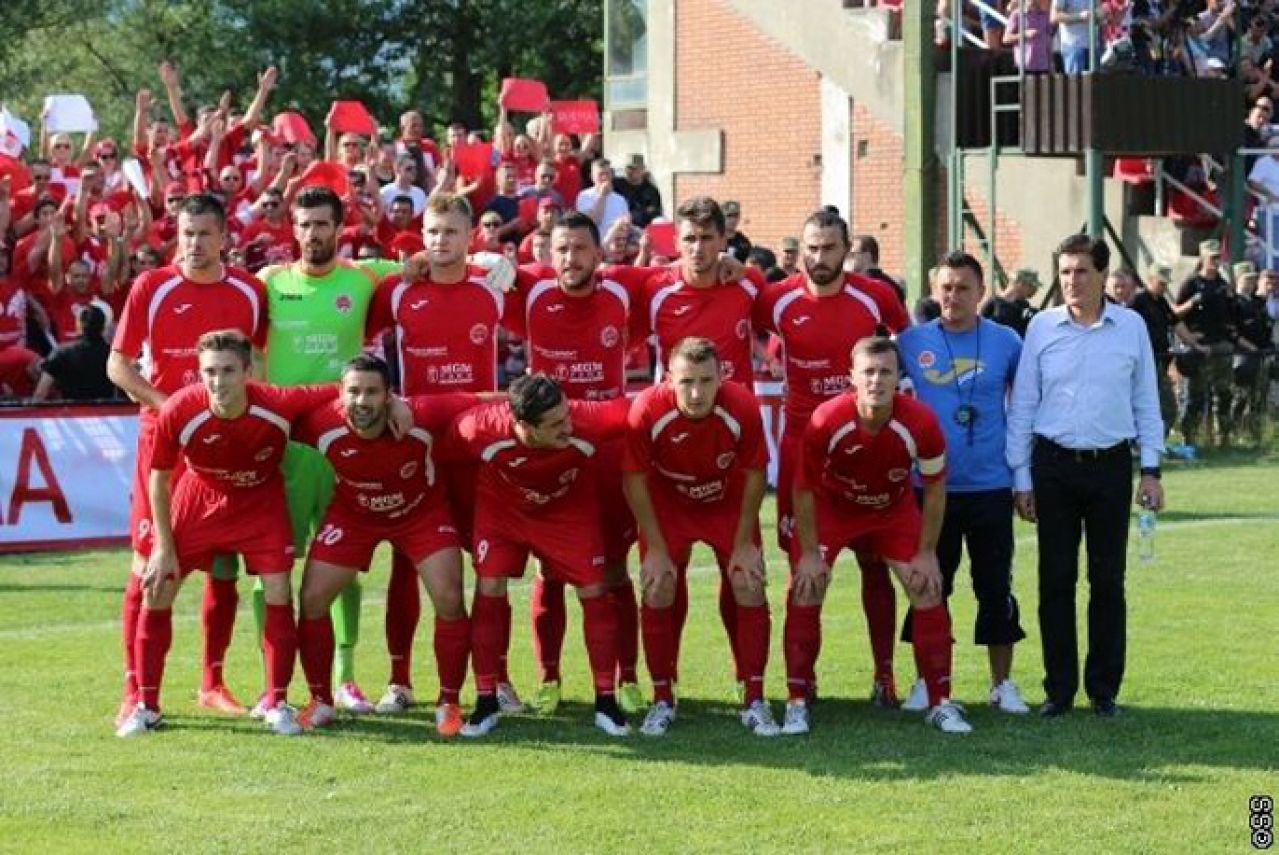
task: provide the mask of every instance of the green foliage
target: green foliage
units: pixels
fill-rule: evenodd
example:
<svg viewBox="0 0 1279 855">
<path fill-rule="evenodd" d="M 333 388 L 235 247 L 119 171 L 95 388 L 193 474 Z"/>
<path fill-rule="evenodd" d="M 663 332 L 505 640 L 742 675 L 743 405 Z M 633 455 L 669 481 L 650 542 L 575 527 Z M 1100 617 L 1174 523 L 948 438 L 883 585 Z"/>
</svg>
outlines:
<svg viewBox="0 0 1279 855">
<path fill-rule="evenodd" d="M 268 107 L 270 114 L 287 107 L 301 110 L 318 130 L 333 99 L 360 98 L 385 126 L 394 126 L 398 113 L 412 106 L 423 111 L 429 124 L 439 127 L 456 118 L 473 127 L 491 127 L 497 112 L 492 100 L 500 77 L 513 74 L 544 79 L 555 97 L 601 97 L 602 0 L 564 0 L 533 4 L 511 0 L 115 0 L 94 3 L 90 0 L 5 0 L 0 3 L 0 34 L 14 34 L 0 40 L 0 98 L 35 127 L 45 95 L 60 92 L 83 92 L 93 104 L 105 134 L 121 138 L 130 135 L 135 91 L 150 88 L 158 105 L 166 103 L 156 68 L 166 58 L 180 66 L 186 108 L 215 103 L 225 89 L 235 91 L 240 108 L 250 101 L 260 69 L 275 63 L 281 77 Z"/>
<path fill-rule="evenodd" d="M 1008 717 L 985 706 L 986 654 L 971 644 L 973 601 L 966 578 L 959 578 L 955 598 L 955 692 L 977 730 L 965 739 L 927 731 L 917 715 L 875 711 L 866 700 L 871 675 L 855 565 L 847 555 L 838 564 L 825 613 L 825 644 L 819 668 L 824 696 L 813 712 L 814 732 L 805 738 L 760 740 L 742 730 L 729 699 L 729 660 L 716 606 L 717 575 L 706 552 L 695 555 L 689 618 L 682 656 L 680 719 L 666 739 L 608 739 L 590 726 L 589 681 L 573 597 L 565 652 L 566 701 L 557 717 L 512 716 L 482 743 L 440 741 L 431 732 L 429 705 L 398 717 L 341 718 L 332 731 L 287 739 L 264 734 L 259 723 L 204 714 L 192 703 L 199 676 L 199 577 L 179 597 L 165 690 L 168 731 L 128 742 L 112 737 L 110 719 L 119 692 L 119 602 L 129 558 L 123 551 L 0 557 L 0 673 L 3 679 L 0 767 L 5 768 L 0 849 L 25 852 L 272 851 L 316 840 L 377 852 L 513 848 L 523 852 L 861 852 L 1206 852 L 1246 850 L 1249 795 L 1276 791 L 1279 685 L 1272 677 L 1279 579 L 1272 570 L 1279 543 L 1273 496 L 1279 460 L 1228 455 L 1188 471 L 1171 464 L 1165 478 L 1172 509 L 1161 518 L 1154 565 L 1129 564 L 1129 667 L 1121 719 L 1100 722 L 1084 709 L 1060 721 Z M 1019 524 L 1016 586 L 1029 639 L 1018 647 L 1015 673 L 1029 701 L 1040 701 L 1034 532 Z M 383 552 L 365 582 L 364 626 L 357 670 L 367 691 L 378 692 L 387 669 L 381 624 L 388 557 Z M 260 681 L 260 659 L 246 602 L 227 664 L 228 679 L 244 701 L 253 699 Z M 780 643 L 785 565 L 766 529 L 774 639 L 767 689 L 775 704 L 784 691 Z M 526 696 L 534 690 L 526 582 L 513 584 L 514 629 L 511 668 Z M 430 702 L 434 689 L 428 605 L 417 642 L 417 698 Z M 904 686 L 911 676 L 910 651 L 897 647 L 897 673 Z M 293 701 L 304 693 L 300 671 L 294 679 Z"/>
</svg>

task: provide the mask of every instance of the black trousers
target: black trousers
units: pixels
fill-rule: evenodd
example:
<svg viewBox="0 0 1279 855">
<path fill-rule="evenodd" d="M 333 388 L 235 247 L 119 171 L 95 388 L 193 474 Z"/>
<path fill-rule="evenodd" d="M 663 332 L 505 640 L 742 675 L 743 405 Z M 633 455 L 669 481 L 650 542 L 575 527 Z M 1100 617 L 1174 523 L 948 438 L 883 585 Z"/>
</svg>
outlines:
<svg viewBox="0 0 1279 855">
<path fill-rule="evenodd" d="M 1032 459 L 1032 476 L 1038 520 L 1040 623 L 1045 670 L 1044 687 L 1048 699 L 1070 706 L 1079 687 L 1079 673 L 1075 602 L 1081 537 L 1086 538 L 1088 584 L 1088 650 L 1084 667 L 1084 689 L 1091 699 L 1114 699 L 1118 696 L 1124 673 L 1126 642 L 1126 609 L 1124 581 L 1130 508 L 1133 493 L 1132 460 L 1126 443 L 1099 454 L 1075 453 L 1037 437 Z"/>
</svg>

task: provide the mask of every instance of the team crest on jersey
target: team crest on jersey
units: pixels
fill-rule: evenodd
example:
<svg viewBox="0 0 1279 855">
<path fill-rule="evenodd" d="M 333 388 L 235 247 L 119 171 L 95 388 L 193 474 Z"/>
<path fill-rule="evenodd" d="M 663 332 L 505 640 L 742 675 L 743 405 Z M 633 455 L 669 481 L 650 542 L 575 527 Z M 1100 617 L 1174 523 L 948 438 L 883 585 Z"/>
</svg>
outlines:
<svg viewBox="0 0 1279 855">
<path fill-rule="evenodd" d="M 403 465 L 399 471 L 401 478 L 406 479 L 413 477 L 417 470 L 417 462 L 411 461 Z"/>
<path fill-rule="evenodd" d="M 579 472 L 578 468 L 574 467 L 561 474 L 559 481 L 562 485 L 567 485 L 575 481 Z"/>
<path fill-rule="evenodd" d="M 353 308 L 353 302 L 350 296 L 346 294 L 340 294 L 335 299 L 335 307 L 337 311 L 344 314 L 350 312 Z"/>
<path fill-rule="evenodd" d="M 750 334 L 750 320 L 742 317 L 737 323 L 735 328 L 736 336 L 740 339 L 746 340 Z"/>
<path fill-rule="evenodd" d="M 263 462 L 270 458 L 274 451 L 273 446 L 267 446 L 255 454 L 254 459 L 258 462 Z"/>
<path fill-rule="evenodd" d="M 936 364 L 936 356 L 931 350 L 922 350 L 917 358 L 918 365 L 924 369 L 928 369 Z"/>
<path fill-rule="evenodd" d="M 470 329 L 469 336 L 472 343 L 476 345 L 481 345 L 488 339 L 488 327 L 481 323 L 477 323 Z"/>
<path fill-rule="evenodd" d="M 198 375 L 196 371 L 188 369 L 182 374 L 182 384 L 185 386 L 195 384 L 198 380 Z"/>
<path fill-rule="evenodd" d="M 893 468 L 888 471 L 887 476 L 890 481 L 895 482 L 900 482 L 905 480 L 909 474 L 908 470 L 903 468 Z"/>
<path fill-rule="evenodd" d="M 721 454 L 717 457 L 716 462 L 718 467 L 723 470 L 730 468 L 735 457 L 735 452 L 729 451 Z"/>
<path fill-rule="evenodd" d="M 613 348 L 618 344 L 620 337 L 619 333 L 616 327 L 608 324 L 601 332 L 600 340 L 602 345 L 606 348 Z"/>
</svg>

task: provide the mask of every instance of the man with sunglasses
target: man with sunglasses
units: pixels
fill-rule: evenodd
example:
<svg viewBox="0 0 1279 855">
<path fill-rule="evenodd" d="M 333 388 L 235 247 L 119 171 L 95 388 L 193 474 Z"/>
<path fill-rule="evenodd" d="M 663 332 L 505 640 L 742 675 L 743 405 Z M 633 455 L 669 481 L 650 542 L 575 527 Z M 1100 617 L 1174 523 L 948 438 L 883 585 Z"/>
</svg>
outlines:
<svg viewBox="0 0 1279 855">
<path fill-rule="evenodd" d="M 242 241 L 245 250 L 247 267 L 254 270 L 269 264 L 288 264 L 298 258 L 299 253 L 294 238 L 294 228 L 287 215 L 283 201 L 283 195 L 275 188 L 267 188 L 253 207 L 256 217 L 244 231 Z"/>
</svg>

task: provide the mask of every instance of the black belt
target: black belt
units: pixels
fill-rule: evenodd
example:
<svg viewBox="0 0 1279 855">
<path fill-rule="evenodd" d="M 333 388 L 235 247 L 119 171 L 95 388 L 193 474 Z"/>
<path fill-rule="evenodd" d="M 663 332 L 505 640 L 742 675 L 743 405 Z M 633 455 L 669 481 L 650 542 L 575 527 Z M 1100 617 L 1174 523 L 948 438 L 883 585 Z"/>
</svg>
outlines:
<svg viewBox="0 0 1279 855">
<path fill-rule="evenodd" d="M 1129 458 L 1131 454 L 1129 441 L 1124 441 L 1110 447 L 1097 449 L 1074 449 L 1063 446 L 1039 435 L 1035 435 L 1035 450 L 1055 459 L 1066 459 L 1082 462 L 1102 461 L 1120 457 Z"/>
</svg>

